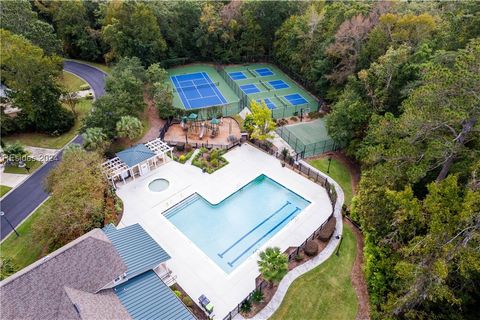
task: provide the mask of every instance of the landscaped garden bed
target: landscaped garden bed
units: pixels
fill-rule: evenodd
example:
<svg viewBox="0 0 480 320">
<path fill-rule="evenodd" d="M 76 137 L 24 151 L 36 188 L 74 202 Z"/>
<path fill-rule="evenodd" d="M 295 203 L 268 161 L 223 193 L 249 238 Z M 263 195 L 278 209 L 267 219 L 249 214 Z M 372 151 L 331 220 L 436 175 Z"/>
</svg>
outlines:
<svg viewBox="0 0 480 320">
<path fill-rule="evenodd" d="M 194 314 L 197 319 L 202 320 L 207 320 L 208 318 L 204 311 L 197 305 L 181 286 L 177 283 L 174 283 L 170 288 L 190 311 Z"/>
<path fill-rule="evenodd" d="M 183 145 L 177 145 L 174 150 L 173 155 L 173 159 L 178 162 L 183 164 L 189 160 L 192 156 L 195 150 L 194 150 L 190 144 L 187 144 Z"/>
<path fill-rule="evenodd" d="M 199 167 L 205 172 L 210 174 L 223 167 L 229 163 L 223 156 L 226 152 L 226 150 L 214 149 L 209 150 L 203 147 L 199 149 L 199 153 L 195 157 L 192 162 L 193 165 Z"/>
</svg>

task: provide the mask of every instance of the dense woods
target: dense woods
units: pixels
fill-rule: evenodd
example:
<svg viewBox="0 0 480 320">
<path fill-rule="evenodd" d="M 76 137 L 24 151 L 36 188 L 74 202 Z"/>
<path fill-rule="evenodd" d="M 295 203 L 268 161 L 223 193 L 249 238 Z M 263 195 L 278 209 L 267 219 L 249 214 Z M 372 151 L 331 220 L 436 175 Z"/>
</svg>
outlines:
<svg viewBox="0 0 480 320">
<path fill-rule="evenodd" d="M 345 146 L 344 152 L 362 165 L 362 178 L 349 214 L 361 225 L 365 238 L 365 270 L 373 319 L 478 319 L 480 286 L 480 3 L 475 1 L 449 2 L 351 2 L 307 1 L 303 2 L 263 1 L 198 2 L 174 1 L 122 2 L 48 1 L 1 2 L 2 82 L 15 91 L 12 99 L 22 107 L 23 115 L 13 123 L 2 120 L 2 132 L 30 129 L 51 132 L 68 128 L 71 115 L 58 104 L 59 91 L 52 80 L 61 70 L 60 56 L 118 64 L 107 82 L 107 94 L 96 102 L 95 110 L 86 120 L 85 127 L 97 128 L 110 138 L 117 135 L 118 122 L 125 116 L 136 117 L 146 107 L 143 98 L 145 85 L 165 116 L 169 116 L 168 104 L 161 99 L 167 92 L 160 84 L 165 75 L 157 63 L 180 58 L 192 61 L 236 62 L 246 56 L 266 56 L 286 66 L 311 85 L 315 94 L 325 100 L 329 133 L 338 142 Z"/>
</svg>

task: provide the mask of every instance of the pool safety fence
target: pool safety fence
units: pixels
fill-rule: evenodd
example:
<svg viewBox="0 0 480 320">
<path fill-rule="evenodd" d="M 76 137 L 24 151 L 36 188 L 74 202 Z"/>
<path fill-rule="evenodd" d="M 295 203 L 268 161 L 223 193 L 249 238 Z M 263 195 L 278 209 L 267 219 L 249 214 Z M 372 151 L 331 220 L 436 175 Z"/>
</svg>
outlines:
<svg viewBox="0 0 480 320">
<path fill-rule="evenodd" d="M 332 207 L 332 211 L 326 221 L 319 226 L 310 236 L 306 238 L 304 242 L 288 255 L 288 262 L 292 261 L 306 245 L 308 241 L 310 241 L 318 237 L 327 224 L 333 217 L 334 210 L 337 200 L 337 196 L 334 185 L 329 182 L 327 178 L 319 174 L 316 170 L 312 170 L 308 167 L 303 165 L 295 160 L 296 159 L 290 157 L 286 159 L 279 153 L 265 146 L 265 144 L 255 141 L 251 141 L 255 146 L 259 147 L 264 151 L 274 156 L 283 161 L 287 162 L 294 171 L 298 171 L 304 174 L 311 180 L 325 188 L 328 194 Z M 242 305 L 248 301 L 256 291 L 262 291 L 269 283 L 263 280 L 256 284 L 255 289 L 250 292 L 245 299 L 244 299 L 231 311 L 222 320 L 231 320 L 238 314 L 241 312 Z"/>
<path fill-rule="evenodd" d="M 326 152 L 335 151 L 341 149 L 341 145 L 337 144 L 333 139 L 329 139 L 308 144 L 303 143 L 296 135 L 285 127 L 278 127 L 275 132 L 292 147 L 297 154 L 301 154 L 301 158 L 309 157 L 321 154 Z"/>
</svg>

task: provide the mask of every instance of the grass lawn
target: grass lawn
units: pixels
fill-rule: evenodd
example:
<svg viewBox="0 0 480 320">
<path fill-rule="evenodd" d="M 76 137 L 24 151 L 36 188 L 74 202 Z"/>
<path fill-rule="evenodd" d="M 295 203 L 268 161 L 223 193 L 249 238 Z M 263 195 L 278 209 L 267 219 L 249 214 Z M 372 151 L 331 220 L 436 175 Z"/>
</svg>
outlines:
<svg viewBox="0 0 480 320">
<path fill-rule="evenodd" d="M 0 197 L 2 197 L 8 192 L 12 189 L 11 187 L 3 185 L 0 185 Z"/>
<path fill-rule="evenodd" d="M 29 159 L 26 163 L 26 164 L 29 168 L 29 173 L 24 167 L 22 168 L 14 166 L 5 166 L 4 169 L 4 173 L 21 174 L 27 174 L 32 173 L 42 165 L 42 162 L 33 159 Z"/>
<path fill-rule="evenodd" d="M 18 271 L 19 270 L 27 266 L 41 258 L 46 253 L 44 241 L 35 241 L 33 238 L 33 233 L 32 228 L 39 217 L 45 212 L 52 209 L 50 203 L 50 198 L 42 205 L 19 226 L 16 230 L 19 232 L 20 236 L 18 238 L 15 233 L 10 234 L 0 245 L 0 251 L 3 257 L 10 257 L 14 264 Z"/>
<path fill-rule="evenodd" d="M 295 280 L 289 288 L 285 297 L 279 308 L 270 319 L 274 320 L 297 319 L 334 319 L 338 320 L 343 319 L 348 320 L 355 319 L 358 307 L 358 300 L 351 282 L 350 275 L 355 258 L 356 252 L 356 244 L 355 237 L 349 226 L 344 224 L 343 238 L 339 252 L 339 256 L 333 254 L 326 262 Z"/>
<path fill-rule="evenodd" d="M 64 59 L 67 60 L 75 61 L 81 63 L 82 63 L 98 68 L 106 73 L 110 73 L 112 68 L 104 64 L 93 62 L 81 60 L 75 59 Z"/>
<path fill-rule="evenodd" d="M 352 185 L 351 176 L 347 167 L 340 162 L 334 159 L 331 160 L 330 169 L 328 175 L 332 177 L 335 181 L 339 183 L 344 192 L 345 196 L 345 205 L 349 206 L 351 202 L 352 198 Z M 308 161 L 308 163 L 322 172 L 327 173 L 328 163 L 328 158 L 321 158 L 317 159 Z"/>
<path fill-rule="evenodd" d="M 45 134 L 39 133 L 21 133 L 8 136 L 3 138 L 6 143 L 13 143 L 18 141 L 25 145 L 36 147 L 59 149 L 64 146 L 77 135 L 82 123 L 82 119 L 91 111 L 93 101 L 86 99 L 81 99 L 77 107 L 77 111 L 78 117 L 76 121 L 74 126 L 66 133 L 59 136 L 53 136 Z"/>
<path fill-rule="evenodd" d="M 64 87 L 70 92 L 76 92 L 81 90 L 81 86 L 86 84 L 87 85 L 88 85 L 84 80 L 68 72 L 64 71 L 63 72 L 62 77 L 60 80 L 60 84 Z"/>
</svg>

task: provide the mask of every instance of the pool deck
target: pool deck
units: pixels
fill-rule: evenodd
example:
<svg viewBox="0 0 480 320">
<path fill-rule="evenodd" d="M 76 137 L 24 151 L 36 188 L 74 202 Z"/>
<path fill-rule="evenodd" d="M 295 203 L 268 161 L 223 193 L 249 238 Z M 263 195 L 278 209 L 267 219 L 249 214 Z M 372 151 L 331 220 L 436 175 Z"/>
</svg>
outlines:
<svg viewBox="0 0 480 320">
<path fill-rule="evenodd" d="M 149 233 L 173 258 L 166 263 L 173 272 L 177 281 L 196 303 L 200 294 L 205 294 L 215 306 L 214 313 L 216 319 L 221 319 L 240 302 L 255 288 L 255 279 L 259 274 L 257 265 L 258 251 L 252 255 L 229 274 L 224 271 L 180 231 L 163 216 L 162 212 L 195 192 L 198 193 L 212 203 L 217 203 L 244 185 L 263 173 L 310 201 L 310 205 L 262 246 L 261 250 L 271 246 L 279 246 L 282 251 L 292 246 L 298 246 L 326 220 L 332 211 L 331 205 L 326 190 L 320 186 L 287 168 L 282 167 L 280 161 L 249 145 L 245 144 L 228 152 L 224 157 L 229 161 L 228 165 L 212 174 L 202 173 L 200 169 L 194 166 L 171 161 L 146 175 L 118 188 L 117 193 L 124 202 L 124 214 L 119 227 L 140 223 Z M 164 178 L 170 181 L 170 187 L 165 191 L 158 193 L 151 192 L 148 188 L 148 183 L 157 178 Z M 205 230 L 205 236 L 215 237 Z"/>
</svg>

